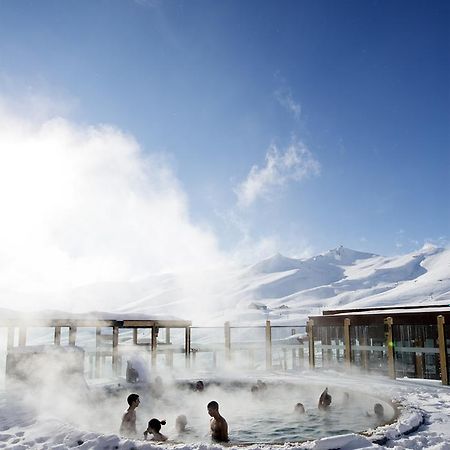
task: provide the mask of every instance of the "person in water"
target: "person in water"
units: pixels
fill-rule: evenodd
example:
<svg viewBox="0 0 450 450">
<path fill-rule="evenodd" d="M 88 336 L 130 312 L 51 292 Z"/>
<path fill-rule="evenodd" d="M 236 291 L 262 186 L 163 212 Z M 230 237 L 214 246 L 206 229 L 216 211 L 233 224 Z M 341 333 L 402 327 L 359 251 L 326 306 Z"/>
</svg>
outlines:
<svg viewBox="0 0 450 450">
<path fill-rule="evenodd" d="M 200 392 L 204 390 L 205 386 L 204 387 L 204 382 L 202 380 L 198 380 L 200 381 L 197 381 L 195 387 L 195 391 Z"/>
<path fill-rule="evenodd" d="M 299 402 L 295 405 L 294 410 L 297 414 L 303 414 L 305 413 L 305 409 L 303 404 Z"/>
<path fill-rule="evenodd" d="M 166 421 L 164 420 L 161 421 L 155 418 L 153 418 L 148 422 L 148 426 L 147 428 L 144 432 L 144 439 L 147 440 L 148 435 L 152 433 L 153 437 L 150 440 L 161 442 L 166 441 L 167 437 L 161 433 L 160 434 L 161 426 L 166 424 Z"/>
<path fill-rule="evenodd" d="M 228 426 L 227 422 L 224 417 L 221 416 L 219 412 L 219 406 L 216 401 L 212 401 L 208 403 L 207 408 L 208 413 L 211 417 L 210 424 L 211 435 L 213 440 L 219 442 L 228 442 Z"/>
<path fill-rule="evenodd" d="M 332 399 L 331 395 L 328 393 L 328 389 L 327 386 L 320 396 L 318 404 L 318 408 L 321 410 L 325 410 L 329 408 L 330 404 L 331 406 Z"/>
<path fill-rule="evenodd" d="M 179 434 L 187 432 L 186 431 L 187 419 L 185 415 L 180 415 L 176 417 L 175 426 L 176 430 Z"/>
<path fill-rule="evenodd" d="M 137 435 L 136 424 L 136 409 L 140 403 L 139 395 L 134 393 L 127 396 L 127 402 L 129 406 L 123 415 L 121 424 L 120 429 L 120 433 L 127 436 L 132 437 Z"/>
<path fill-rule="evenodd" d="M 164 387 L 162 378 L 160 376 L 156 376 L 156 377 L 150 387 L 151 393 L 154 398 L 158 399 L 162 397 L 164 391 Z"/>
<path fill-rule="evenodd" d="M 374 412 L 377 418 L 381 420 L 384 416 L 384 410 L 383 406 L 379 403 L 376 403 L 374 406 Z"/>
</svg>

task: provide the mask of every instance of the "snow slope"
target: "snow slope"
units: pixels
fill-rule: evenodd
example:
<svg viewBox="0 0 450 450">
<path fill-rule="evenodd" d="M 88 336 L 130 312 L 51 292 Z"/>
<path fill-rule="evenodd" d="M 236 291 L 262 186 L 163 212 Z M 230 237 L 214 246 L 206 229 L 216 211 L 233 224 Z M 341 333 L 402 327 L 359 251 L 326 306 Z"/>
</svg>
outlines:
<svg viewBox="0 0 450 450">
<path fill-rule="evenodd" d="M 127 283 L 107 283 L 85 286 L 69 291 L 33 296 L 29 294 L 18 296 L 14 293 L 1 293 L 0 307 L 8 307 L 13 303 L 15 308 L 28 307 L 32 298 L 32 309 L 42 309 L 46 303 L 52 302 L 53 309 L 81 312 L 94 310 L 101 311 L 155 315 L 171 315 L 193 320 L 194 325 L 222 323 L 225 319 L 244 323 L 259 323 L 266 318 L 276 322 L 301 324 L 309 314 L 318 314 L 325 308 L 358 307 L 415 304 L 448 304 L 450 300 L 450 250 L 428 245 L 418 251 L 394 257 L 385 257 L 340 247 L 310 258 L 302 259 L 289 258 L 279 254 L 248 267 L 238 268 L 232 267 L 213 269 L 206 273 L 155 274 L 139 281 Z"/>
</svg>

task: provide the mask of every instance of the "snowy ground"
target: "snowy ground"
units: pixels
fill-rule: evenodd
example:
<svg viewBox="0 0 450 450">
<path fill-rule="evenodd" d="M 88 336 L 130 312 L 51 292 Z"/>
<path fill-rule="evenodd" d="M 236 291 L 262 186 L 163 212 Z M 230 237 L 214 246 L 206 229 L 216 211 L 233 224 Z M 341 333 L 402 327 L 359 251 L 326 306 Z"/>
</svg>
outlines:
<svg viewBox="0 0 450 450">
<path fill-rule="evenodd" d="M 313 383 L 322 382 L 326 385 L 344 388 L 350 391 L 370 392 L 371 395 L 383 398 L 389 397 L 400 405 L 400 414 L 396 422 L 376 429 L 371 436 L 350 435 L 328 438 L 312 442 L 285 444 L 277 448 L 294 449 L 324 449 L 341 448 L 345 450 L 361 448 L 372 448 L 450 450 L 450 388 L 442 386 L 438 383 L 419 380 L 402 380 L 392 381 L 385 378 L 348 376 L 335 372 L 329 371 L 319 375 L 315 372 L 303 372 L 300 377 L 298 373 L 289 375 L 273 373 L 265 377 L 266 381 L 275 381 L 286 380 L 290 382 Z M 219 449 L 223 446 L 205 441 L 197 444 L 154 444 L 143 441 L 125 439 L 113 434 L 106 435 L 96 432 L 94 426 L 90 429 L 79 429 L 68 421 L 63 421 L 57 418 L 50 407 L 45 413 L 36 415 L 18 398 L 14 398 L 3 390 L 0 394 L 0 448 L 15 450 L 36 449 L 50 449 L 59 450 L 76 448 L 81 449 L 110 450 L 116 449 L 129 450 L 144 450 L 167 448 L 180 449 Z M 273 445 L 260 445 L 252 444 L 249 449 L 266 449 L 278 447 Z M 243 448 L 232 444 L 226 446 L 232 449 Z M 229 425 L 233 426 L 233 419 L 228 417 Z M 383 446 L 375 443 L 384 441 Z"/>
</svg>

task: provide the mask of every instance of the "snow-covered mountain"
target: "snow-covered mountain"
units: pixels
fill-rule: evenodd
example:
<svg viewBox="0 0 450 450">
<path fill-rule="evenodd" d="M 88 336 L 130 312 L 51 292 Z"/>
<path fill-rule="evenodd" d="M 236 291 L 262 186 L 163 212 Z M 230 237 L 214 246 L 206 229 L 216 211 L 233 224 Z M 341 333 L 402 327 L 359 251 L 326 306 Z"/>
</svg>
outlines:
<svg viewBox="0 0 450 450">
<path fill-rule="evenodd" d="M 395 257 L 385 257 L 340 247 L 307 259 L 296 259 L 277 254 L 249 267 L 212 269 L 203 273 L 163 274 L 153 275 L 134 283 L 107 283 L 85 286 L 69 291 L 43 297 L 33 296 L 33 310 L 53 299 L 59 309 L 75 311 L 101 310 L 110 312 L 157 315 L 173 315 L 191 320 L 196 324 L 219 324 L 226 320 L 242 323 L 260 323 L 266 319 L 282 323 L 303 323 L 310 314 L 318 314 L 325 308 L 358 307 L 415 304 L 448 304 L 450 300 L 450 250 L 428 245 L 418 251 Z M 27 300 L 15 298 L 15 305 Z M 8 296 L 2 295 L 4 301 Z"/>
</svg>

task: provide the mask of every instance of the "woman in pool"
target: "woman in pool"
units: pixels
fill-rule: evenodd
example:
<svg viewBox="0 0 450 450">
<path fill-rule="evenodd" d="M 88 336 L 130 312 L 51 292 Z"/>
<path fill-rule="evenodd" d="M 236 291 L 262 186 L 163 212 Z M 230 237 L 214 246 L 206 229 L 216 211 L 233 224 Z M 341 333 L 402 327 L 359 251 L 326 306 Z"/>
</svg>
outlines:
<svg viewBox="0 0 450 450">
<path fill-rule="evenodd" d="M 144 432 L 144 438 L 146 441 L 149 434 L 153 434 L 153 436 L 150 440 L 162 442 L 167 440 L 167 437 L 161 433 L 160 434 L 161 426 L 161 425 L 165 425 L 167 421 L 163 420 L 161 421 L 155 418 L 152 418 L 148 423 L 148 428 Z"/>
</svg>

